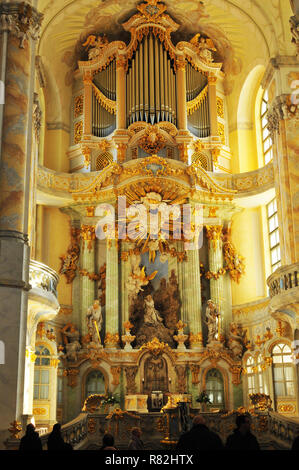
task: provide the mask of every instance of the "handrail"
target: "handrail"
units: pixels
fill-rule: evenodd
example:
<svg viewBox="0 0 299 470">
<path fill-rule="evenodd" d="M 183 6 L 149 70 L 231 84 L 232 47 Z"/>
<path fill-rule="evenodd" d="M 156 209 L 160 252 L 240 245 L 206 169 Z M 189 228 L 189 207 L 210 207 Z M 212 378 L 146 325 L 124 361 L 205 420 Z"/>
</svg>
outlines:
<svg viewBox="0 0 299 470">
<path fill-rule="evenodd" d="M 280 267 L 273 273 L 268 277 L 267 281 L 270 291 L 270 297 L 272 298 L 276 295 L 278 295 L 290 289 L 297 288 L 299 285 L 299 263 L 295 263 L 290 265 Z"/>
</svg>

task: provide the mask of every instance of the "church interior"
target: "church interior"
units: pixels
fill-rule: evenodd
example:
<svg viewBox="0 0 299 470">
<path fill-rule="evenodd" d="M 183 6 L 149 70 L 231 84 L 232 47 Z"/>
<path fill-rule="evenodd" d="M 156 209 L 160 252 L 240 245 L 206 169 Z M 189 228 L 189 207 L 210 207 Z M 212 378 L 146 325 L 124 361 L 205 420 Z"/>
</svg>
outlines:
<svg viewBox="0 0 299 470">
<path fill-rule="evenodd" d="M 288 449 L 299 431 L 299 96 L 299 2 L 287 0 L 96 0 L 27 0 L 23 2 L 7 0 L 0 3 L 1 94 L 0 125 L 0 449 L 15 449 L 28 423 L 34 423 L 42 439 L 60 421 L 64 438 L 78 449 L 97 448 L 105 431 L 111 430 L 121 441 L 132 426 L 141 425 L 148 448 L 168 448 L 176 442 L 187 409 L 190 417 L 202 412 L 210 427 L 224 438 L 232 430 L 236 413 L 251 413 L 254 432 L 265 449 Z"/>
</svg>

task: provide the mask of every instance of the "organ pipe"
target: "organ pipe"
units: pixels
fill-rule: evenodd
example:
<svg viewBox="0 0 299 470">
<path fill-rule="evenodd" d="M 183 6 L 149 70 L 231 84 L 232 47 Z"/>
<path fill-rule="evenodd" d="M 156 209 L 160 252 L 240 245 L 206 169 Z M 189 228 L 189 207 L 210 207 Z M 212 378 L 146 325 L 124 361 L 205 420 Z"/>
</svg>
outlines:
<svg viewBox="0 0 299 470">
<path fill-rule="evenodd" d="M 154 124 L 165 120 L 174 123 L 176 122 L 176 91 L 175 86 L 176 82 L 174 69 L 171 59 L 158 38 L 151 31 L 144 36 L 128 65 L 127 78 L 127 90 L 130 95 L 127 99 L 127 121 L 129 126 L 132 123 L 140 120 Z"/>
</svg>

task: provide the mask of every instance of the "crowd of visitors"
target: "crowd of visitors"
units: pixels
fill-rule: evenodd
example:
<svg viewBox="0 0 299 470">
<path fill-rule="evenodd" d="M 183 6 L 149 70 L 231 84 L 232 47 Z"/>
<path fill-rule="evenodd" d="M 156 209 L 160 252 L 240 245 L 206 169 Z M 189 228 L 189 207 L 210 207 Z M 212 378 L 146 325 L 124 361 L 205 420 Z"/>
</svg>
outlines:
<svg viewBox="0 0 299 470">
<path fill-rule="evenodd" d="M 188 451 L 220 451 L 224 450 L 231 451 L 260 451 L 260 446 L 257 439 L 251 431 L 251 421 L 249 413 L 236 416 L 236 428 L 231 435 L 228 436 L 224 444 L 218 434 L 210 430 L 206 424 L 204 417 L 201 415 L 194 416 L 192 428 L 188 431 L 182 434 L 178 441 L 176 448 L 177 452 Z M 21 438 L 19 451 L 42 451 L 42 442 L 33 424 L 28 424 L 26 430 L 26 434 Z M 49 451 L 68 451 L 73 450 L 72 446 L 64 441 L 61 432 L 61 425 L 56 423 L 47 440 L 47 447 Z M 144 444 L 141 439 L 142 431 L 138 426 L 131 429 L 131 436 L 128 445 L 128 450 L 145 450 Z M 103 437 L 102 444 L 100 450 L 107 451 L 118 451 L 114 444 L 114 436 L 109 433 L 105 433 Z M 295 451 L 299 451 L 299 435 L 294 441 L 291 449 Z"/>
</svg>

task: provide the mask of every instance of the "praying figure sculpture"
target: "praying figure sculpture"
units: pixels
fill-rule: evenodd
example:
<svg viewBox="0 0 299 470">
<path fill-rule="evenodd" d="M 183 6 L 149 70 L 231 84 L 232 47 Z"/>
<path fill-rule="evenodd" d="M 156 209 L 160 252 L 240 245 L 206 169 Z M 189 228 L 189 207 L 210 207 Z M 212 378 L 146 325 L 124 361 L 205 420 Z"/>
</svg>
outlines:
<svg viewBox="0 0 299 470">
<path fill-rule="evenodd" d="M 144 323 L 150 324 L 153 325 L 157 324 L 162 323 L 163 320 L 159 314 L 159 312 L 155 309 L 154 302 L 154 301 L 151 295 L 147 295 L 144 301 L 145 308 Z"/>
<path fill-rule="evenodd" d="M 103 320 L 100 303 L 99 300 L 95 300 L 93 304 L 93 305 L 88 308 L 86 316 L 87 324 L 87 329 L 91 339 L 91 343 L 93 343 L 97 346 L 101 346 L 101 343 L 100 332 L 102 328 Z"/>
</svg>

